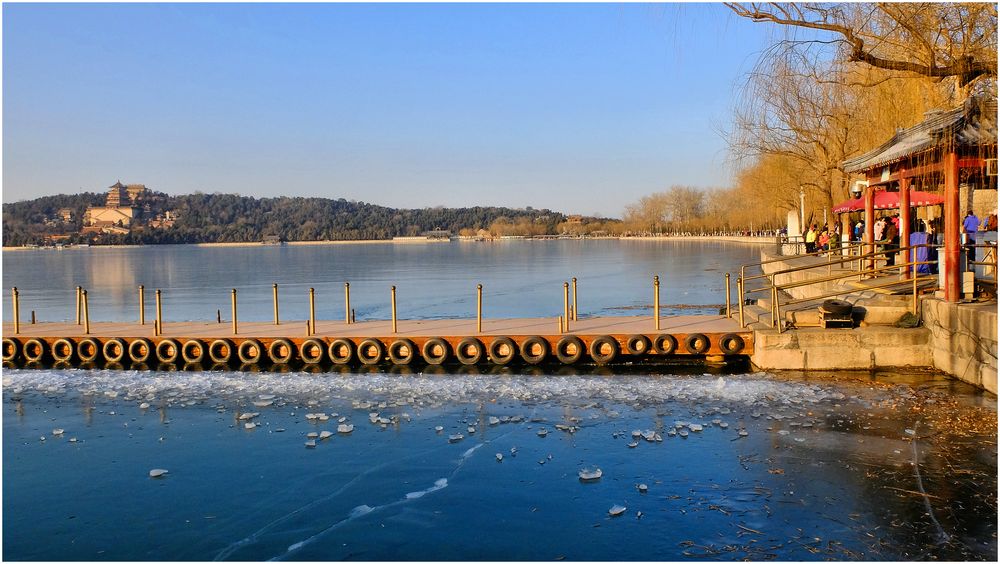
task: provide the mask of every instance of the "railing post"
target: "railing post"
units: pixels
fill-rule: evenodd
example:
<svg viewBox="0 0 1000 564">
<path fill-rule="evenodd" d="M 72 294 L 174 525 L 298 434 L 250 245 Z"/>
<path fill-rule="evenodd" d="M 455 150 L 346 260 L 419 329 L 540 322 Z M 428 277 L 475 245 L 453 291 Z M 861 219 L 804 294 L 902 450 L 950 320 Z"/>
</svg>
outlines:
<svg viewBox="0 0 1000 564">
<path fill-rule="evenodd" d="M 570 319 L 569 306 L 569 283 L 564 281 L 564 312 L 563 317 L 565 320 L 565 326 L 567 333 L 569 330 L 569 323 Z"/>
<path fill-rule="evenodd" d="M 14 333 L 19 335 L 19 293 L 17 288 L 13 286 L 12 293 L 12 309 L 13 317 Z"/>
<path fill-rule="evenodd" d="M 738 303 L 739 311 L 739 320 L 741 329 L 746 327 L 744 319 L 744 304 L 745 300 L 744 295 L 744 286 L 743 277 L 741 276 L 737 278 Z"/>
<path fill-rule="evenodd" d="M 731 292 L 730 273 L 726 273 L 725 276 L 726 307 L 726 313 L 727 319 L 731 319 Z"/>
<path fill-rule="evenodd" d="M 76 324 L 79 325 L 82 323 L 82 319 L 81 315 L 82 311 L 82 287 L 78 285 L 76 288 Z"/>
<path fill-rule="evenodd" d="M 912 298 L 913 312 L 912 312 L 916 317 L 917 313 L 918 302 L 917 295 L 917 277 L 918 279 L 917 269 L 915 264 L 910 264 L 913 268 L 912 279 L 912 290 L 913 294 Z M 917 253 L 914 252 L 911 254 L 915 257 Z M 909 251 L 907 254 L 910 255 Z"/>
<path fill-rule="evenodd" d="M 345 292 L 345 324 L 350 324 L 352 321 L 352 313 L 350 303 L 350 286 L 349 282 L 345 282 L 344 286 Z"/>
<path fill-rule="evenodd" d="M 138 289 L 139 305 L 139 319 L 140 325 L 144 325 L 145 321 L 144 306 L 144 285 L 139 285 Z"/>
<path fill-rule="evenodd" d="M 477 284 L 477 332 L 480 333 L 482 332 L 482 292 L 483 288 L 482 284 Z"/>
<path fill-rule="evenodd" d="M 771 292 L 772 302 L 772 328 L 777 326 L 779 333 L 781 332 L 781 324 L 778 319 L 777 288 L 772 284 Z"/>
<path fill-rule="evenodd" d="M 84 317 L 84 322 L 85 334 L 89 335 L 90 333 L 89 307 L 88 294 L 87 290 L 82 290 L 82 297 Z"/>
<path fill-rule="evenodd" d="M 274 325 L 280 325 L 279 316 L 278 290 L 278 284 L 274 282 L 272 286 L 273 294 L 273 311 Z"/>
<path fill-rule="evenodd" d="M 315 293 L 314 288 L 310 288 L 309 291 L 310 313 L 310 335 L 316 335 L 315 303 Z"/>
<path fill-rule="evenodd" d="M 578 321 L 578 312 L 577 289 L 577 278 L 573 276 L 572 281 L 572 317 L 573 321 Z"/>
<path fill-rule="evenodd" d="M 654 275 L 654 327 L 656 331 L 660 331 L 659 297 L 660 295 L 660 283 L 658 275 Z"/>
<path fill-rule="evenodd" d="M 157 336 L 162 335 L 162 328 L 163 322 L 162 317 L 161 294 L 161 290 L 157 289 L 155 293 L 156 323 L 154 329 L 154 334 Z"/>
<path fill-rule="evenodd" d="M 392 285 L 391 288 L 391 303 L 392 325 L 392 331 L 394 334 L 397 333 L 397 321 L 396 298 L 396 286 Z"/>
<path fill-rule="evenodd" d="M 232 323 L 233 336 L 238 334 L 237 302 L 237 291 L 234 287 L 231 292 Z"/>
</svg>

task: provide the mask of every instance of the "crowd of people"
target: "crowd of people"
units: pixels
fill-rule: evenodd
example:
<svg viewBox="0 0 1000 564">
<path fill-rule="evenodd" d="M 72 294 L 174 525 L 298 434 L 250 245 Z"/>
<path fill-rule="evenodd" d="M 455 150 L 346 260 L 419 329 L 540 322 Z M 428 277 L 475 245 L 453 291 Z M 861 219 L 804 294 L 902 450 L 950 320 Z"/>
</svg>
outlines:
<svg viewBox="0 0 1000 564">
<path fill-rule="evenodd" d="M 919 245 L 926 244 L 932 246 L 919 252 L 916 261 L 936 261 L 936 250 L 933 246 L 944 244 L 941 219 L 927 220 L 914 218 L 911 224 L 909 245 Z M 873 224 L 874 240 L 880 251 L 886 251 L 886 266 L 894 266 L 896 252 L 900 247 L 900 217 L 898 213 L 890 213 L 877 218 Z M 970 263 L 975 255 L 975 245 L 979 231 L 997 231 L 997 213 L 992 213 L 980 219 L 970 209 L 962 222 L 962 238 Z M 840 224 L 828 225 L 818 229 L 817 224 L 812 224 L 804 236 L 806 253 L 821 253 L 839 247 L 841 239 Z M 856 243 L 863 242 L 865 234 L 865 224 L 862 218 L 854 224 L 850 231 L 848 241 Z M 933 272 L 937 269 L 931 266 L 925 269 L 929 272 Z"/>
</svg>

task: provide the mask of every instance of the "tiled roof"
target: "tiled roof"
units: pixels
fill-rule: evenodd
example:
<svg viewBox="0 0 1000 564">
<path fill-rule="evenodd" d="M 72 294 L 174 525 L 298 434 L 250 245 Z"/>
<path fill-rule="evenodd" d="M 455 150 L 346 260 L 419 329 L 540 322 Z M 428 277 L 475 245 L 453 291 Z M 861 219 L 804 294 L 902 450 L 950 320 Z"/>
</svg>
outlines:
<svg viewBox="0 0 1000 564">
<path fill-rule="evenodd" d="M 936 146 L 948 144 L 952 140 L 956 146 L 977 146 L 997 143 L 997 106 L 996 101 L 980 104 L 971 99 L 966 105 L 937 114 L 910 128 L 900 130 L 884 144 L 872 150 L 842 163 L 845 173 L 857 172 L 883 166 L 930 149 Z"/>
</svg>

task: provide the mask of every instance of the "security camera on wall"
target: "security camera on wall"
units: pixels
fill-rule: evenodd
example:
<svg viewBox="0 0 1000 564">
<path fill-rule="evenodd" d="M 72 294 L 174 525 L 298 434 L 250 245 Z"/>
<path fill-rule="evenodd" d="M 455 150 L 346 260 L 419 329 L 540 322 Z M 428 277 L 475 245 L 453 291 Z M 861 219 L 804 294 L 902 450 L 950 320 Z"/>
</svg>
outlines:
<svg viewBox="0 0 1000 564">
<path fill-rule="evenodd" d="M 857 199 L 861 198 L 864 191 L 864 188 L 868 187 L 868 182 L 859 180 L 854 182 L 850 189 L 851 194 L 853 198 Z"/>
</svg>

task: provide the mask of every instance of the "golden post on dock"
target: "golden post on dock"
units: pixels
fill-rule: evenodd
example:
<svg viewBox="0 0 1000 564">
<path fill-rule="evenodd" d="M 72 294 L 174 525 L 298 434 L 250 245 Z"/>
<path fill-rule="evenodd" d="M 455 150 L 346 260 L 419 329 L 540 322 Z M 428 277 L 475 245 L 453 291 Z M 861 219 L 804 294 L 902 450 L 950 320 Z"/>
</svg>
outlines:
<svg viewBox="0 0 1000 564">
<path fill-rule="evenodd" d="M 569 322 L 570 318 L 569 309 L 569 283 L 564 281 L 564 310 L 563 317 L 565 320 L 565 328 L 567 333 L 569 330 Z"/>
<path fill-rule="evenodd" d="M 19 334 L 20 330 L 19 325 L 19 294 L 17 288 L 13 286 L 12 293 L 12 307 L 14 330 L 14 334 Z"/>
<path fill-rule="evenodd" d="M 314 288 L 310 288 L 309 291 L 310 313 L 310 335 L 315 335 L 316 331 L 315 306 L 315 293 Z"/>
<path fill-rule="evenodd" d="M 234 287 L 231 292 L 232 318 L 232 324 L 233 336 L 238 334 L 237 303 L 237 291 Z"/>
<path fill-rule="evenodd" d="M 482 333 L 482 291 L 483 287 L 482 284 L 477 284 L 477 332 Z"/>
<path fill-rule="evenodd" d="M 392 324 L 392 332 L 397 334 L 397 323 L 396 300 L 396 286 L 391 286 L 391 302 Z"/>
<path fill-rule="evenodd" d="M 660 283 L 658 275 L 654 275 L 654 315 L 655 325 L 654 323 L 655 330 L 660 331 L 660 315 L 659 311 Z"/>
<path fill-rule="evenodd" d="M 161 290 L 157 289 L 155 292 L 155 301 L 156 317 L 154 329 L 154 335 L 158 336 L 162 334 L 162 317 L 161 294 Z"/>
<path fill-rule="evenodd" d="M 350 286 L 349 282 L 345 282 L 344 286 L 345 290 L 345 324 L 350 324 L 352 320 L 351 310 L 350 303 Z"/>
<path fill-rule="evenodd" d="M 578 321 L 578 314 L 577 291 L 577 278 L 573 276 L 572 281 L 572 317 L 573 321 Z"/>
<path fill-rule="evenodd" d="M 139 319 L 140 325 L 144 325 L 145 321 L 144 306 L 144 286 L 140 284 L 138 288 L 139 310 Z"/>
<path fill-rule="evenodd" d="M 90 335 L 89 305 L 88 300 L 88 294 L 87 290 L 82 290 L 82 298 L 84 318 L 84 322 L 85 334 Z"/>
<path fill-rule="evenodd" d="M 725 277 L 726 306 L 726 315 L 727 319 L 731 317 L 731 301 L 730 278 L 730 274 L 726 272 Z"/>
<path fill-rule="evenodd" d="M 79 325 L 82 323 L 81 317 L 82 307 L 82 287 L 78 285 L 76 288 L 76 324 Z"/>
<path fill-rule="evenodd" d="M 273 307 L 274 325 L 280 325 L 279 318 L 278 293 L 278 287 L 277 283 L 273 283 Z"/>
</svg>

